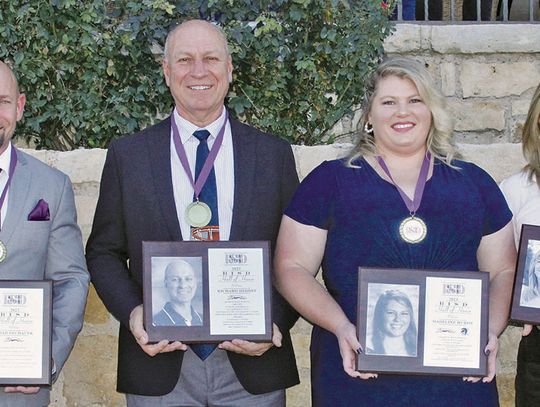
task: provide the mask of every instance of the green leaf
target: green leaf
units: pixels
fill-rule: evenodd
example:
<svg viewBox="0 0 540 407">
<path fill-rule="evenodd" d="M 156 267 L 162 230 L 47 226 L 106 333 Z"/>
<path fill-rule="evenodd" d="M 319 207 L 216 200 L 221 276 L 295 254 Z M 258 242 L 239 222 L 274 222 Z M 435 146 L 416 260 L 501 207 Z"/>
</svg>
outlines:
<svg viewBox="0 0 540 407">
<path fill-rule="evenodd" d="M 189 18 L 199 18 L 201 12 L 210 19 L 218 19 L 227 34 L 234 67 L 234 78 L 227 101 L 231 114 L 263 130 L 277 134 L 290 142 L 312 144 L 329 142 L 328 132 L 336 121 L 362 100 L 365 81 L 383 54 L 383 39 L 392 32 L 393 26 L 377 2 L 353 2 L 349 0 L 275 0 L 271 2 L 247 0 L 90 0 L 9 0 L 0 12 L 0 59 L 13 62 L 21 88 L 28 95 L 24 120 L 17 125 L 17 135 L 27 140 L 36 140 L 38 148 L 106 147 L 112 139 L 149 126 L 171 112 L 173 101 L 162 75 L 159 55 L 151 54 L 156 44 L 163 46 L 168 29 L 177 22 Z M 331 103 L 328 94 L 336 95 Z"/>
</svg>

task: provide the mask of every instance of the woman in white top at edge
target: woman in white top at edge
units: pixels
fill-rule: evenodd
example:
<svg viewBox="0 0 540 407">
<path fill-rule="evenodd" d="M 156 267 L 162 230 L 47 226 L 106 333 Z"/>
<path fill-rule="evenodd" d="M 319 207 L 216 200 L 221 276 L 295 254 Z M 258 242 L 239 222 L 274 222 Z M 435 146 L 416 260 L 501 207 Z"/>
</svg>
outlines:
<svg viewBox="0 0 540 407">
<path fill-rule="evenodd" d="M 525 124 L 523 128 L 522 139 L 523 154 L 527 162 L 522 171 L 507 178 L 501 184 L 501 188 L 513 213 L 513 222 L 516 247 L 518 243 L 522 224 L 529 224 L 540 225 L 540 83 L 533 96 Z M 516 396 L 516 407 L 535 406 L 540 406 L 540 333 L 539 328 L 526 324 L 522 332 L 523 336 L 519 346 L 517 365 L 517 374 L 515 382 Z"/>
</svg>

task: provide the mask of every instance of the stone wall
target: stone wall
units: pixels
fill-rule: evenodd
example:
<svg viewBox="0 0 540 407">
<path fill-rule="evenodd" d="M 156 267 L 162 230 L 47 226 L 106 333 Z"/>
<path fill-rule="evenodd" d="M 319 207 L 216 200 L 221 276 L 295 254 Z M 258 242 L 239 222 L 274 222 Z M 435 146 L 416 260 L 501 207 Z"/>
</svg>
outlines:
<svg viewBox="0 0 540 407">
<path fill-rule="evenodd" d="M 420 58 L 428 64 L 448 98 L 456 121 L 456 136 L 465 158 L 477 163 L 487 170 L 497 181 L 519 170 L 523 164 L 519 142 L 521 128 L 533 90 L 540 80 L 540 24 L 488 25 L 423 25 L 401 24 L 386 44 L 386 50 L 390 55 L 401 54 Z M 57 407 L 72 406 L 124 406 L 124 399 L 115 390 L 115 375 L 117 322 L 108 314 L 92 289 L 88 299 L 84 328 L 52 394 L 52 405 Z M 100 175 L 106 152 L 98 149 L 67 152 L 31 151 L 39 159 L 66 172 L 71 178 L 74 186 L 80 226 L 86 241 L 90 230 L 98 192 Z M 302 384 L 288 391 L 288 406 L 303 407 L 310 405 L 309 381 L 309 325 L 302 320 L 294 327 L 294 339 L 298 363 L 302 377 Z M 510 328 L 502 335 L 498 379 L 502 406 L 512 406 L 516 351 L 519 340 L 519 328 Z M 331 146 L 294 147 L 298 171 L 302 179 L 316 165 L 323 160 L 345 155 L 351 144 L 336 144 Z M 358 112 L 351 125 L 358 122 Z"/>
<path fill-rule="evenodd" d="M 402 24 L 394 36 L 388 39 L 385 49 L 389 55 L 401 54 L 418 58 L 424 61 L 437 79 L 444 93 L 448 98 L 449 106 L 455 118 L 456 140 L 463 143 L 486 144 L 510 142 L 514 143 L 520 140 L 521 128 L 533 91 L 540 81 L 540 24 L 521 24 L 445 25 L 408 25 Z"/>
</svg>

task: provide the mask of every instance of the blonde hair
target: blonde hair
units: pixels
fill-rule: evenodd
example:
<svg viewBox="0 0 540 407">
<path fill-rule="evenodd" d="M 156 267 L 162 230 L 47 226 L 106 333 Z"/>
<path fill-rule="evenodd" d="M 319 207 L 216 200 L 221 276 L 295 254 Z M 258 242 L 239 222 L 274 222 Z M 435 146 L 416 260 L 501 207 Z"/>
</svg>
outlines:
<svg viewBox="0 0 540 407">
<path fill-rule="evenodd" d="M 366 90 L 361 107 L 363 112 L 359 123 L 360 133 L 360 140 L 351 152 L 346 161 L 346 167 L 357 167 L 352 163 L 356 160 L 365 156 L 373 156 L 378 155 L 374 134 L 365 132 L 365 127 L 368 122 L 368 118 L 379 83 L 383 78 L 394 76 L 403 79 L 409 79 L 415 84 L 420 96 L 431 112 L 432 116 L 431 127 L 426 141 L 427 149 L 432 155 L 451 166 L 451 160 L 459 155 L 452 142 L 453 130 L 453 124 L 450 116 L 446 109 L 446 103 L 444 97 L 435 84 L 429 72 L 420 62 L 405 57 L 397 57 L 388 59 L 381 63 L 366 85 Z"/>
<path fill-rule="evenodd" d="M 522 142 L 523 154 L 528 164 L 524 168 L 527 172 L 530 180 L 532 180 L 535 176 L 537 185 L 540 187 L 540 125 L 539 121 L 540 117 L 540 84 L 539 84 L 533 96 L 523 129 L 522 138 Z"/>
</svg>

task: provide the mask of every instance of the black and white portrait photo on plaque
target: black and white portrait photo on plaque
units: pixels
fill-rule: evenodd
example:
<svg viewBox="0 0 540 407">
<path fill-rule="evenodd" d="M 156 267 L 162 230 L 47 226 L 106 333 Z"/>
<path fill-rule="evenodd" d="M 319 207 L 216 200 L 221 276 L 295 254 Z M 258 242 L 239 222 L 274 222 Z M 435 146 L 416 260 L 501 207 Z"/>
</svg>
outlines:
<svg viewBox="0 0 540 407">
<path fill-rule="evenodd" d="M 529 239 L 527 246 L 527 251 L 523 273 L 522 286 L 520 300 L 520 306 L 535 308 L 540 308 L 540 240 Z"/>
<path fill-rule="evenodd" d="M 270 342 L 272 338 L 270 256 L 270 243 L 266 241 L 249 241 L 235 242 L 223 241 L 201 242 L 187 241 L 153 242 L 143 242 L 144 280 L 143 294 L 144 298 L 144 324 L 151 342 L 158 342 L 165 339 L 172 341 L 176 340 L 186 343 L 216 343 L 240 338 L 248 341 Z"/>
<path fill-rule="evenodd" d="M 202 276 L 202 257 L 151 257 L 152 296 L 152 325 L 157 326 L 203 326 Z"/>
<path fill-rule="evenodd" d="M 419 286 L 415 285 L 368 283 L 368 295 L 366 329 L 366 354 L 376 355 L 417 357 L 418 330 Z"/>
</svg>

